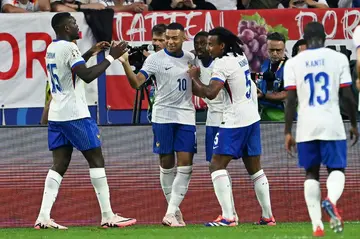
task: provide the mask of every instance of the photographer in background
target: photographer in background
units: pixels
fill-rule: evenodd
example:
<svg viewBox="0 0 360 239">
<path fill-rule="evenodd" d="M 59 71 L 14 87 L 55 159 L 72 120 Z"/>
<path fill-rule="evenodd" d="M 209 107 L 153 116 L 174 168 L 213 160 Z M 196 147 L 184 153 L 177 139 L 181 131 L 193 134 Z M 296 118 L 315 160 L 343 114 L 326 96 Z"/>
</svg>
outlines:
<svg viewBox="0 0 360 239">
<path fill-rule="evenodd" d="M 285 54 L 285 37 L 279 33 L 275 32 L 267 35 L 267 46 L 269 57 L 268 59 L 265 59 L 261 67 L 261 72 L 263 72 L 263 79 L 258 82 L 258 88 L 262 91 L 258 94 L 259 98 L 259 102 L 261 119 L 267 121 L 284 121 L 284 103 L 287 96 L 287 93 L 284 88 L 283 75 L 283 71 L 286 60 L 288 59 Z"/>
</svg>

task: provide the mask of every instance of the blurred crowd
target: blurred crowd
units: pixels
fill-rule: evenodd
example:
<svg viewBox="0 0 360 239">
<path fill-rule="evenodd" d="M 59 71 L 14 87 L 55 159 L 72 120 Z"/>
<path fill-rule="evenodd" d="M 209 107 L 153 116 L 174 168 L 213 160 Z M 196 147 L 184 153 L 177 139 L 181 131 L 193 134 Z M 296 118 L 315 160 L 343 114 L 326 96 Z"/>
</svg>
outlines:
<svg viewBox="0 0 360 239">
<path fill-rule="evenodd" d="M 74 12 L 86 9 L 103 9 L 110 8 L 116 11 L 125 11 L 139 13 L 146 11 L 191 10 L 226 10 L 249 9 L 264 9 L 287 8 L 343 8 L 360 7 L 360 0 L 1 0 L 1 13 L 14 13 L 37 12 L 49 11 L 58 12 Z"/>
</svg>

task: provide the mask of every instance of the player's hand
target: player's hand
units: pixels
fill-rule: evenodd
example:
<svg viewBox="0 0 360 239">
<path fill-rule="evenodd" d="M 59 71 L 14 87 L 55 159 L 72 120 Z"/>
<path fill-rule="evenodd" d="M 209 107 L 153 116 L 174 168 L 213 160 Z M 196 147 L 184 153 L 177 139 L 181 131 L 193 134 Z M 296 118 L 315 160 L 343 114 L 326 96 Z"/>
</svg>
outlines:
<svg viewBox="0 0 360 239">
<path fill-rule="evenodd" d="M 117 44 L 114 42 L 112 44 L 110 48 L 109 56 L 110 54 L 114 59 L 118 59 L 120 57 L 125 53 L 128 51 L 128 47 L 127 49 L 128 43 L 124 41 L 121 41 L 121 42 Z"/>
<path fill-rule="evenodd" d="M 118 58 L 121 63 L 125 63 L 129 61 L 129 54 L 130 53 L 126 52 L 119 58 Z"/>
<path fill-rule="evenodd" d="M 351 146 L 351 147 L 353 146 L 358 142 L 359 134 L 357 127 L 352 127 L 350 130 L 350 139 L 354 141 L 353 142 Z"/>
<path fill-rule="evenodd" d="M 110 43 L 106 42 L 107 41 L 103 41 L 101 42 L 100 42 L 93 46 L 90 50 L 90 51 L 92 54 L 92 56 L 94 56 L 101 52 L 102 51 L 106 50 L 110 48 Z"/>
<path fill-rule="evenodd" d="M 291 134 L 286 134 L 285 137 L 285 148 L 288 154 L 293 157 L 293 150 L 292 150 L 293 148 L 295 153 L 296 151 L 296 144 L 295 140 L 292 136 Z"/>
<path fill-rule="evenodd" d="M 200 76 L 200 67 L 192 66 L 188 71 L 189 75 L 191 79 L 198 79 Z"/>
<path fill-rule="evenodd" d="M 185 6 L 191 8 L 196 8 L 196 6 L 193 2 L 193 0 L 185 0 L 183 1 Z"/>
<path fill-rule="evenodd" d="M 356 83 L 357 90 L 360 91 L 360 78 L 357 78 Z"/>
</svg>

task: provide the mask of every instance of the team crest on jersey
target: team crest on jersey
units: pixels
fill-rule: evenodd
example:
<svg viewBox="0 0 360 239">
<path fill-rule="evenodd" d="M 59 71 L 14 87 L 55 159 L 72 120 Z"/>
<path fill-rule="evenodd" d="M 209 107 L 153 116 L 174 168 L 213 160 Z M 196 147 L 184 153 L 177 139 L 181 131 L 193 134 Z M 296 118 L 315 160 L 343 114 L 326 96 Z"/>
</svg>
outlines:
<svg viewBox="0 0 360 239">
<path fill-rule="evenodd" d="M 100 139 L 100 134 L 99 135 L 98 133 L 97 138 Z"/>
<path fill-rule="evenodd" d="M 160 147 L 160 142 L 156 142 L 156 147 Z"/>
</svg>

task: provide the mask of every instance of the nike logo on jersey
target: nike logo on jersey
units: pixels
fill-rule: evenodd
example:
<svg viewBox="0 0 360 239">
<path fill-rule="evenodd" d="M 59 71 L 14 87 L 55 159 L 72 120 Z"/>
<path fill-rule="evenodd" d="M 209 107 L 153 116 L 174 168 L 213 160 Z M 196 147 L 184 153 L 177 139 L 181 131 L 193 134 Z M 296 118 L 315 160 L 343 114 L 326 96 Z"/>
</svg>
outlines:
<svg viewBox="0 0 360 239">
<path fill-rule="evenodd" d="M 216 146 L 212 148 L 214 149 L 213 150 L 219 147 L 220 146 Z"/>
<path fill-rule="evenodd" d="M 165 69 L 166 71 L 172 68 L 174 66 L 169 66 L 171 67 L 165 67 Z"/>
</svg>

